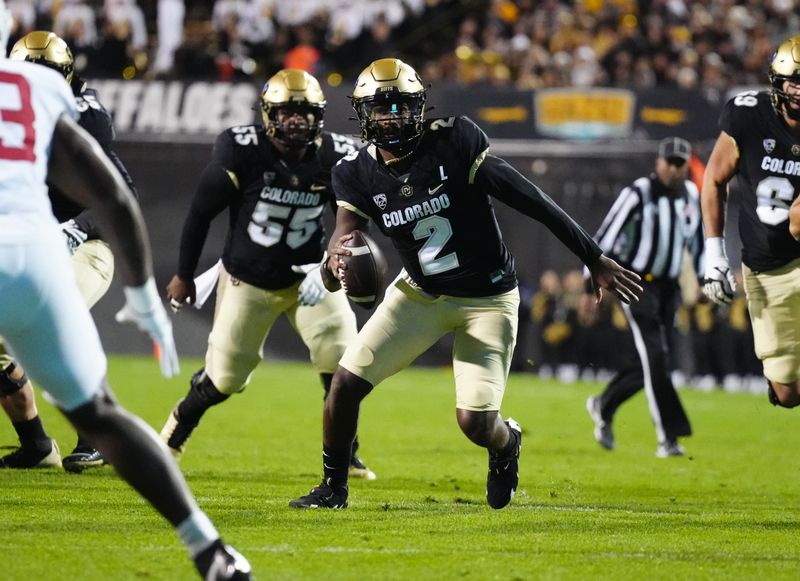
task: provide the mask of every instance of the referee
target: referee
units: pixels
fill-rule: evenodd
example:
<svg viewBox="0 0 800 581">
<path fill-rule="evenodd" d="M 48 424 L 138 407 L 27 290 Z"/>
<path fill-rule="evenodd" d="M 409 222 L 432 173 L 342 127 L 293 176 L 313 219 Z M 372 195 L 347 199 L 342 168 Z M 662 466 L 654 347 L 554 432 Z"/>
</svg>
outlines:
<svg viewBox="0 0 800 581">
<path fill-rule="evenodd" d="M 620 406 L 644 387 L 658 440 L 656 455 L 661 458 L 685 455 L 684 449 L 678 442 L 678 438 L 692 434 L 689 420 L 672 383 L 669 366 L 670 337 L 680 293 L 678 282 L 685 247 L 691 253 L 695 273 L 703 273 L 703 237 L 698 188 L 688 178 L 691 149 L 689 142 L 676 136 L 660 141 L 654 174 L 638 179 L 622 191 L 602 223 L 595 238 L 605 254 L 641 276 L 644 292 L 639 302 L 622 305 L 632 333 L 638 358 L 619 370 L 600 396 L 587 398 L 586 407 L 595 425 L 594 436 L 600 445 L 610 450 L 615 447 L 612 425 L 614 414 Z"/>
</svg>

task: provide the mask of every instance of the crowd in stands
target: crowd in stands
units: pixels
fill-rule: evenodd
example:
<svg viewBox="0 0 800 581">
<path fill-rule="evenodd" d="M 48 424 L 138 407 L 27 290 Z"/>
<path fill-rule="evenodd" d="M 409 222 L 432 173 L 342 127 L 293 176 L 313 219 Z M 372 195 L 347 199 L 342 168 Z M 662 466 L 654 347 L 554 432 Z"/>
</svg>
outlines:
<svg viewBox="0 0 800 581">
<path fill-rule="evenodd" d="M 526 319 L 531 327 L 529 331 L 530 343 L 519 346 L 515 367 L 519 371 L 533 371 L 544 377 L 556 377 L 564 383 L 581 379 L 608 381 L 616 369 L 637 356 L 626 318 L 619 303 L 607 295 L 596 310 L 587 308 L 587 301 L 594 301 L 594 296 L 585 292 L 583 272 L 575 270 L 560 275 L 549 269 L 541 274 L 536 292 L 521 292 L 524 304 L 521 320 Z M 676 385 L 708 390 L 723 388 L 729 391 L 751 391 L 762 394 L 766 388 L 762 376 L 761 365 L 754 352 L 752 332 L 739 272 L 737 293 L 731 305 L 719 306 L 704 299 L 696 286 L 685 290 L 682 304 L 678 310 L 673 337 L 673 366 Z"/>
<path fill-rule="evenodd" d="M 326 79 L 352 79 L 364 64 L 388 53 L 408 58 L 428 82 L 482 83 L 523 88 L 602 85 L 643 88 L 671 86 L 689 89 L 702 88 L 715 96 L 731 86 L 763 83 L 769 58 L 777 43 L 800 26 L 800 10 L 792 0 L 393 0 L 217 0 L 213 2 L 187 0 L 7 0 L 17 20 L 16 38 L 35 28 L 52 29 L 69 42 L 80 56 L 79 67 L 91 76 L 128 77 L 148 76 L 262 79 L 283 66 L 301 67 Z"/>
</svg>

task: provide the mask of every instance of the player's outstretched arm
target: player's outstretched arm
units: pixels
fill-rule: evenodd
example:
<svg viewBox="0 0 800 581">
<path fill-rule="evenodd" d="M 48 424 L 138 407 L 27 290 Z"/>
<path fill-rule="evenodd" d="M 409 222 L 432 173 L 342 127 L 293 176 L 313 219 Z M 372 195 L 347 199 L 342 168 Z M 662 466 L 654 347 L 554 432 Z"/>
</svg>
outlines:
<svg viewBox="0 0 800 581">
<path fill-rule="evenodd" d="M 595 261 L 602 251 L 586 231 L 535 184 L 526 178 L 504 160 L 488 154 L 476 173 L 476 181 L 488 193 L 521 213 L 542 223 L 587 266 Z"/>
<path fill-rule="evenodd" d="M 241 194 L 231 174 L 215 159 L 206 166 L 201 174 L 199 183 L 195 191 L 189 211 L 184 222 L 180 241 L 178 266 L 177 271 L 166 288 L 166 295 L 172 309 L 176 312 L 186 303 L 194 304 L 196 300 L 196 291 L 194 276 L 212 221 L 234 200 Z"/>
<path fill-rule="evenodd" d="M 587 265 L 590 272 L 597 304 L 602 300 L 602 290 L 606 289 L 616 296 L 621 301 L 628 304 L 638 302 L 643 290 L 639 283 L 641 279 L 638 274 L 626 269 L 610 258 L 601 254 L 591 265 Z"/>
</svg>

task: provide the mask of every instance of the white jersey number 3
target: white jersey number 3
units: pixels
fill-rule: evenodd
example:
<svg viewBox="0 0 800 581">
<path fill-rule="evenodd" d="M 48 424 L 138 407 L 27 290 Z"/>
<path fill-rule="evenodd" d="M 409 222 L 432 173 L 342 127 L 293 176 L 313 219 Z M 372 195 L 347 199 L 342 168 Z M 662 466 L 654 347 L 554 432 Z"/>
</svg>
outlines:
<svg viewBox="0 0 800 581">
<path fill-rule="evenodd" d="M 34 127 L 35 115 L 31 101 L 31 90 L 27 80 L 22 75 L 6 72 L 0 72 L 0 159 L 5 160 L 35 162 L 36 158 L 34 149 L 36 140 Z"/>
</svg>

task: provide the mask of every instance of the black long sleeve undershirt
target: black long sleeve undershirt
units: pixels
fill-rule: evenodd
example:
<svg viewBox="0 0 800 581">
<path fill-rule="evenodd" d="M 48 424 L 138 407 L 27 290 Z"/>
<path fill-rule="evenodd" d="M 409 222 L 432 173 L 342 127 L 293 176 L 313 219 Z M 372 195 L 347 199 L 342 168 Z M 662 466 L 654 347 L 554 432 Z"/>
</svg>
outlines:
<svg viewBox="0 0 800 581">
<path fill-rule="evenodd" d="M 188 214 L 184 223 L 181 239 L 178 269 L 177 273 L 179 277 L 185 280 L 191 280 L 194 276 L 211 223 L 215 217 L 228 207 L 239 192 L 226 170 L 219 163 L 211 162 L 203 171 L 200 177 L 200 182 L 195 192 Z"/>
<path fill-rule="evenodd" d="M 584 229 L 537 186 L 523 176 L 503 159 L 488 154 L 476 173 L 476 182 L 487 189 L 488 193 L 517 211 L 542 223 L 571 251 L 587 265 L 592 265 L 603 252 Z"/>
</svg>

